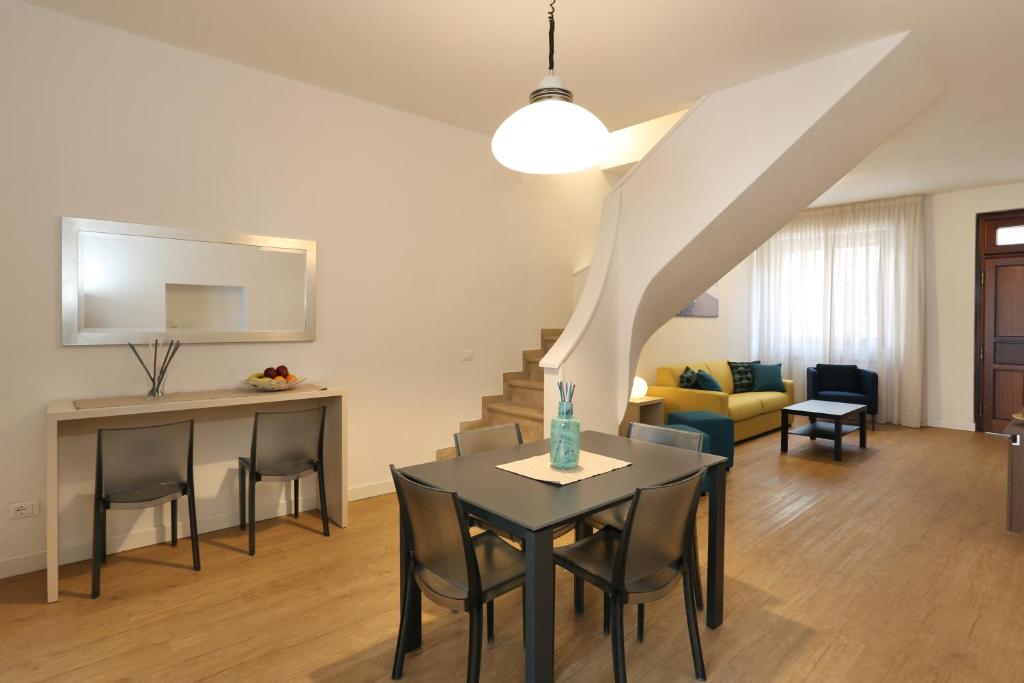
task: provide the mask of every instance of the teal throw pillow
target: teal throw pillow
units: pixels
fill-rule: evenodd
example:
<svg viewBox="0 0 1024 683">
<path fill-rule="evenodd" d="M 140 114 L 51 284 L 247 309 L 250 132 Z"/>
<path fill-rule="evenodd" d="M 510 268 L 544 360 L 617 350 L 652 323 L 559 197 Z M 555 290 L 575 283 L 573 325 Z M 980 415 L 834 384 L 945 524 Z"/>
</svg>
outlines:
<svg viewBox="0 0 1024 683">
<path fill-rule="evenodd" d="M 708 391 L 716 391 L 721 392 L 722 388 L 718 381 L 709 373 L 702 369 L 697 372 L 696 377 L 695 388 Z"/>
<path fill-rule="evenodd" d="M 786 389 L 782 379 L 781 364 L 757 364 L 752 366 L 752 372 L 754 383 L 753 391 L 781 392 L 785 392 Z"/>
</svg>

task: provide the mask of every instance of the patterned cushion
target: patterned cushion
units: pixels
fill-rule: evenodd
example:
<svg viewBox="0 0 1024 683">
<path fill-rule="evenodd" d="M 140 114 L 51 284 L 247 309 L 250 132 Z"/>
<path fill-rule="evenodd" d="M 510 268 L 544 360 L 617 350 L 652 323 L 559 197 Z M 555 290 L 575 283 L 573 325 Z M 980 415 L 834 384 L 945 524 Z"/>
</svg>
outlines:
<svg viewBox="0 0 1024 683">
<path fill-rule="evenodd" d="M 696 385 L 697 373 L 691 367 L 687 366 L 679 377 L 679 386 L 683 388 L 692 388 Z"/>
<path fill-rule="evenodd" d="M 752 391 L 754 387 L 754 378 L 751 366 L 756 364 L 760 364 L 760 361 L 739 362 L 728 361 L 732 373 L 734 384 L 733 394 L 738 394 Z"/>
</svg>

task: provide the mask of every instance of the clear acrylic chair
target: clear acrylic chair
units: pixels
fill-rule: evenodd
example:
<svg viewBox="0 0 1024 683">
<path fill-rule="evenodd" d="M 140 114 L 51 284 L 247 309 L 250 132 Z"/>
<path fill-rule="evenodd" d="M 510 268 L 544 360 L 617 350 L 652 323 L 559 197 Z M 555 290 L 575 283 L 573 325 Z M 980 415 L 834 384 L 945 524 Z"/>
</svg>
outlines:
<svg viewBox="0 0 1024 683">
<path fill-rule="evenodd" d="M 682 430 L 634 422 L 630 422 L 626 437 L 692 451 L 701 451 L 703 446 L 703 432 Z M 587 519 L 587 523 L 596 529 L 606 526 L 622 530 L 631 504 L 627 502 L 594 514 Z M 694 529 L 690 551 L 692 555 L 691 561 L 687 564 L 687 569 L 693 574 L 692 581 L 695 588 L 695 602 L 698 609 L 703 609 L 703 591 L 700 575 L 699 557 L 696 534 Z M 638 619 L 637 638 L 642 641 L 644 633 L 644 612 L 641 604 L 638 608 Z M 610 619 L 610 604 L 606 599 L 604 607 L 604 623 L 605 633 L 609 633 Z"/>
<path fill-rule="evenodd" d="M 100 566 L 106 562 L 107 548 L 106 514 L 108 510 L 137 509 L 159 506 L 169 502 L 171 510 L 171 546 L 177 546 L 177 504 L 180 497 L 187 496 L 193 565 L 198 572 L 200 564 L 193 479 L 193 420 L 159 426 L 98 430 L 94 500 L 94 519 L 92 546 L 92 599 L 100 595 Z"/>
<path fill-rule="evenodd" d="M 256 483 L 262 481 L 278 481 L 293 482 L 293 517 L 299 517 L 300 478 L 316 473 L 318 484 L 318 497 L 324 536 L 330 536 L 326 504 L 323 458 L 325 406 L 311 409 L 287 412 L 269 412 L 255 413 L 250 456 L 239 458 L 239 528 L 243 530 L 248 526 L 249 555 L 255 555 L 255 497 Z M 246 512 L 248 507 L 248 524 Z"/>
<path fill-rule="evenodd" d="M 602 590 L 611 606 L 611 623 L 614 679 L 618 683 L 624 683 L 626 676 L 623 617 L 624 605 L 634 603 L 639 606 L 662 598 L 670 594 L 681 577 L 690 644 L 696 678 L 705 680 L 705 671 L 698 629 L 692 572 L 688 571 L 697 503 L 704 474 L 702 470 L 676 483 L 635 490 L 622 531 L 607 525 L 595 534 L 571 545 L 554 549 L 554 563 Z"/>
<path fill-rule="evenodd" d="M 406 477 L 392 465 L 391 471 L 398 497 L 401 523 L 408 542 L 407 574 L 403 576 L 402 611 L 392 675 L 396 680 L 402 677 L 411 603 L 408 597 L 414 581 L 426 597 L 444 608 L 468 612 L 470 619 L 467 681 L 474 683 L 479 680 L 481 663 L 483 606 L 493 604 L 494 599 L 525 584 L 525 561 L 523 553 L 503 541 L 490 531 L 470 537 L 466 517 L 456 493 L 430 487 Z M 488 638 L 493 640 L 493 622 L 488 620 Z"/>
</svg>

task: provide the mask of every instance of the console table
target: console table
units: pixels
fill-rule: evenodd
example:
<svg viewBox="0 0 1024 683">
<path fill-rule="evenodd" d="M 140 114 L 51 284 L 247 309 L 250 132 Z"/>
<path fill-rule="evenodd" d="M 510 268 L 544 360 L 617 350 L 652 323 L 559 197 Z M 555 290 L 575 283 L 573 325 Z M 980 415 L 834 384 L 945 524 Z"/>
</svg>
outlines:
<svg viewBox="0 0 1024 683">
<path fill-rule="evenodd" d="M 342 527 L 347 526 L 347 404 L 343 390 L 304 384 L 285 391 L 271 392 L 237 389 L 169 394 L 161 398 L 149 399 L 143 396 L 53 401 L 48 406 L 46 416 L 46 536 L 47 602 L 55 602 L 58 598 L 59 556 L 59 444 L 62 433 L 76 423 L 79 428 L 138 426 L 192 419 L 207 421 L 238 417 L 239 411 L 254 413 L 258 410 L 298 410 L 309 405 L 287 405 L 297 402 L 326 406 L 324 458 L 328 515 L 333 522 Z M 240 455 L 248 455 L 249 443 L 247 439 L 237 447 Z M 195 446 L 197 453 L 203 446 L 197 441 Z"/>
</svg>

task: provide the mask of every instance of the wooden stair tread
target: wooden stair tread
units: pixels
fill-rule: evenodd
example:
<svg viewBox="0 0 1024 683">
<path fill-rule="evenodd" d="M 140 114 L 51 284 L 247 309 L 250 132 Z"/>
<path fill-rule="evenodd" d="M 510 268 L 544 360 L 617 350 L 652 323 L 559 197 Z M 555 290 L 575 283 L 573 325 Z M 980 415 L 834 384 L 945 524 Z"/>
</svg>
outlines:
<svg viewBox="0 0 1024 683">
<path fill-rule="evenodd" d="M 543 410 L 513 403 L 499 402 L 488 404 L 487 409 L 494 412 L 509 414 L 529 419 L 533 419 L 539 421 L 543 421 Z"/>
<path fill-rule="evenodd" d="M 524 379 L 515 379 L 507 380 L 508 385 L 522 388 L 539 390 L 543 390 L 544 386 L 543 380 L 535 380 L 522 378 Z"/>
<path fill-rule="evenodd" d="M 524 358 L 529 362 L 538 362 L 542 359 L 545 354 L 542 350 L 536 349 L 534 350 L 528 350 L 523 352 Z"/>
</svg>

